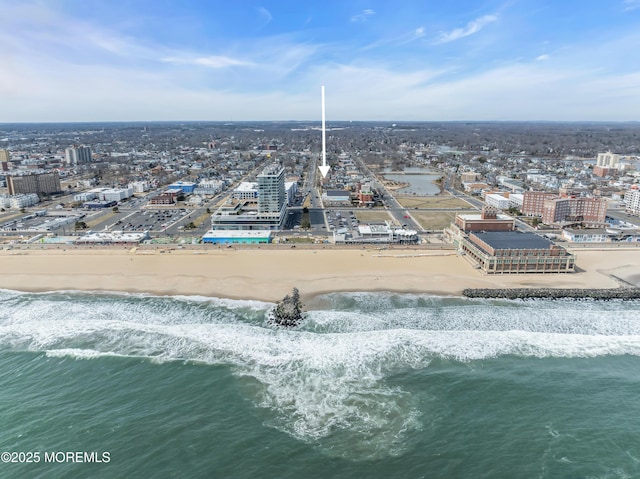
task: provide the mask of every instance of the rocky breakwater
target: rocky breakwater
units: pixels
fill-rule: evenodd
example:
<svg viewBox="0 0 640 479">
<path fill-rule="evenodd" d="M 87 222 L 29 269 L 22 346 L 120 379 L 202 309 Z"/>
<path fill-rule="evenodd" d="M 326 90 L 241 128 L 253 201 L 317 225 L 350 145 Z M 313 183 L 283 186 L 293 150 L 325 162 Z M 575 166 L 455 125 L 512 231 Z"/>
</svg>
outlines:
<svg viewBox="0 0 640 479">
<path fill-rule="evenodd" d="M 493 298 L 516 299 L 562 299 L 566 298 L 575 299 L 589 299 L 604 300 L 621 299 L 625 300 L 640 299 L 640 288 L 591 289 L 572 288 L 568 289 L 542 288 L 484 288 L 474 289 L 468 288 L 462 291 L 463 296 L 471 298 Z"/>
<path fill-rule="evenodd" d="M 294 327 L 299 325 L 304 319 L 303 308 L 298 289 L 294 287 L 291 293 L 285 296 L 282 301 L 279 301 L 269 313 L 268 318 L 268 322 L 275 325 L 285 327 Z"/>
</svg>

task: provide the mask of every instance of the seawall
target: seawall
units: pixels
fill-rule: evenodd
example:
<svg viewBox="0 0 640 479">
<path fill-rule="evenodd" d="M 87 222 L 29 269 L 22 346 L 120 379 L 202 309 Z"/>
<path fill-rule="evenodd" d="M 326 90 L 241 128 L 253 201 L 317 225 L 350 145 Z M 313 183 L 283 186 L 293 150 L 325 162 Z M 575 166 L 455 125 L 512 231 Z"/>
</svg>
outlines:
<svg viewBox="0 0 640 479">
<path fill-rule="evenodd" d="M 560 299 L 564 298 L 581 299 L 587 298 L 600 300 L 621 299 L 625 300 L 640 299 L 640 288 L 593 289 L 581 289 L 577 288 L 573 289 L 537 288 L 511 288 L 507 289 L 497 288 L 483 288 L 477 289 L 467 288 L 463 290 L 463 296 L 471 298 L 493 298 L 516 299 Z"/>
</svg>

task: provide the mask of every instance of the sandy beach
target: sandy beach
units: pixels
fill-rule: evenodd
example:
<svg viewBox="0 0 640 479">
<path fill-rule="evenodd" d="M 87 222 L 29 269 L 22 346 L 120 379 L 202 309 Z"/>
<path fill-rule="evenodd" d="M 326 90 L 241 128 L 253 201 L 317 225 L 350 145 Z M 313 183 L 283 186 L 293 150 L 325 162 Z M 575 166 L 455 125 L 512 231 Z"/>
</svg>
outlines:
<svg viewBox="0 0 640 479">
<path fill-rule="evenodd" d="M 570 274 L 483 275 L 463 258 L 450 251 L 424 250 L 332 249 L 225 249 L 208 250 L 176 250 L 161 252 L 157 250 L 132 249 L 0 250 L 0 288 L 25 291 L 69 290 L 142 292 L 163 295 L 193 295 L 274 301 L 280 299 L 296 285 L 307 300 L 325 292 L 378 291 L 428 293 L 459 296 L 463 288 L 512 287 L 611 288 L 622 286 L 620 279 L 637 285 L 640 281 L 640 249 L 596 250 L 581 250 L 576 253 L 579 272 Z"/>
</svg>

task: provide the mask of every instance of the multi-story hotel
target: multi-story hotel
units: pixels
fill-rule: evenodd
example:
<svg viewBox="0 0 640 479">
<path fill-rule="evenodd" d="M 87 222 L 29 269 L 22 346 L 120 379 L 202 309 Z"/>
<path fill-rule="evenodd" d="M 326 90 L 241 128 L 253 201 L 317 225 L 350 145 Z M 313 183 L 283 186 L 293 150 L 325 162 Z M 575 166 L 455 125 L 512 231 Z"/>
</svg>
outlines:
<svg viewBox="0 0 640 479">
<path fill-rule="evenodd" d="M 559 196 L 558 193 L 539 191 L 525 191 L 523 194 L 522 214 L 528 216 L 541 216 L 542 214 L 545 200 L 556 198 Z"/>
<path fill-rule="evenodd" d="M 565 223 L 581 223 L 595 225 L 605 225 L 607 206 L 607 200 L 603 198 L 581 198 L 558 198 L 546 200 L 544 203 L 542 215 L 542 222 L 549 225 Z"/>
</svg>

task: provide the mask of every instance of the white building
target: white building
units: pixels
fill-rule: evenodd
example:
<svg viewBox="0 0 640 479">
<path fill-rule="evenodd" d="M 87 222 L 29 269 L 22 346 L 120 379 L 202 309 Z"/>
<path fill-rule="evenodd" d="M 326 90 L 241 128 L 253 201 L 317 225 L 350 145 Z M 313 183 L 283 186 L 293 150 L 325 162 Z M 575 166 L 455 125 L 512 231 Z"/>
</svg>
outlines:
<svg viewBox="0 0 640 479">
<path fill-rule="evenodd" d="M 523 194 L 512 193 L 513 194 L 510 194 L 508 200 L 509 198 L 510 207 L 514 207 L 519 209 L 520 210 L 522 209 L 524 196 Z"/>
<path fill-rule="evenodd" d="M 506 197 L 499 194 L 494 193 L 486 195 L 485 200 L 486 204 L 490 206 L 494 207 L 500 210 L 507 210 L 510 206 L 510 200 Z"/>
<path fill-rule="evenodd" d="M 74 201 L 82 201 L 80 202 L 90 201 L 95 199 L 98 198 L 98 194 L 95 192 L 89 191 L 87 192 L 79 193 L 74 195 Z"/>
<path fill-rule="evenodd" d="M 38 194 L 30 194 L 6 195 L 0 196 L 0 207 L 5 208 L 14 208 L 18 209 L 26 207 L 32 206 L 39 203 L 39 199 Z"/>
<path fill-rule="evenodd" d="M 133 190 L 130 188 L 117 188 L 112 189 L 106 189 L 100 192 L 98 198 L 103 201 L 114 201 L 118 202 L 124 199 L 131 197 L 133 194 Z"/>
<path fill-rule="evenodd" d="M 131 190 L 135 193 L 142 193 L 146 192 L 150 190 L 150 186 L 148 181 L 134 181 L 136 182 L 131 182 L 128 184 L 128 188 L 133 189 Z"/>
<path fill-rule="evenodd" d="M 618 164 L 621 158 L 620 155 L 614 154 L 610 151 L 605 153 L 599 153 L 597 157 L 597 165 L 606 168 L 615 168 Z"/>
<path fill-rule="evenodd" d="M 258 195 L 258 182 L 241 182 L 232 193 L 232 198 L 240 200 L 248 200 L 257 199 Z"/>
<path fill-rule="evenodd" d="M 630 189 L 625 193 L 624 198 L 624 202 L 628 213 L 636 215 L 640 215 L 640 189 Z"/>
<path fill-rule="evenodd" d="M 571 229 L 567 228 L 562 231 L 562 238 L 569 242 L 582 243 L 605 242 L 609 242 L 611 241 L 610 237 L 605 229 Z"/>
<path fill-rule="evenodd" d="M 298 190 L 297 186 L 298 188 L 297 182 L 291 181 L 293 182 L 285 182 L 285 190 L 287 202 L 287 204 L 291 205 L 293 201 Z"/>
<path fill-rule="evenodd" d="M 75 241 L 76 244 L 138 244 L 147 239 L 149 239 L 149 235 L 148 231 L 140 232 L 126 232 L 122 231 L 104 232 L 96 232 L 88 231 L 85 235 Z"/>
<path fill-rule="evenodd" d="M 194 195 L 214 195 L 222 191 L 223 186 L 223 182 L 219 180 L 201 180 L 193 191 Z"/>
<path fill-rule="evenodd" d="M 65 150 L 65 160 L 68 166 L 72 166 L 74 165 L 90 163 L 92 159 L 92 151 L 90 147 L 75 145 Z"/>
</svg>

